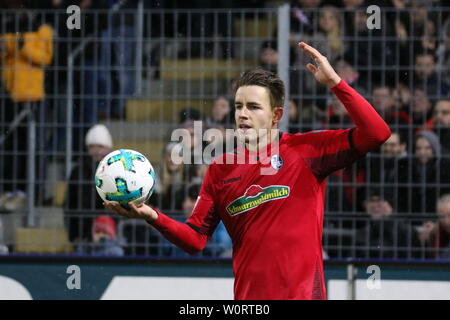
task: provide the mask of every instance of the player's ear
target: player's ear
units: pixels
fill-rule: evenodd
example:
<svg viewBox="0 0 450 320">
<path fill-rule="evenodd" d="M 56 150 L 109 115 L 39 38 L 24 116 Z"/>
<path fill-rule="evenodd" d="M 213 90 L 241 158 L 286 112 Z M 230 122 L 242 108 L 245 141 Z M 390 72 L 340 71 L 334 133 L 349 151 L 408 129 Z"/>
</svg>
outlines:
<svg viewBox="0 0 450 320">
<path fill-rule="evenodd" d="M 281 119 L 283 114 L 283 108 L 281 107 L 275 107 L 272 112 L 272 124 L 278 123 Z"/>
</svg>

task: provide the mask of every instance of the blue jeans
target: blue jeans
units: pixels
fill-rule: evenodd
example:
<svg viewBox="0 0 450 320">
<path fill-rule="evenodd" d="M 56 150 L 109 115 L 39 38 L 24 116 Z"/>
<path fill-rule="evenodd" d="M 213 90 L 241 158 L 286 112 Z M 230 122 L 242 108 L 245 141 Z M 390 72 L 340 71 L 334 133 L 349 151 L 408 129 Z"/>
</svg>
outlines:
<svg viewBox="0 0 450 320">
<path fill-rule="evenodd" d="M 126 100 L 135 92 L 135 60 L 136 36 L 135 29 L 131 26 L 123 25 L 118 27 L 113 26 L 101 32 L 102 43 L 100 61 L 99 84 L 99 88 L 106 93 L 107 97 L 114 95 L 116 99 L 105 99 L 104 103 L 99 105 L 106 105 L 106 113 L 122 118 L 124 114 Z M 115 90 L 113 79 L 116 79 L 117 89 Z"/>
</svg>

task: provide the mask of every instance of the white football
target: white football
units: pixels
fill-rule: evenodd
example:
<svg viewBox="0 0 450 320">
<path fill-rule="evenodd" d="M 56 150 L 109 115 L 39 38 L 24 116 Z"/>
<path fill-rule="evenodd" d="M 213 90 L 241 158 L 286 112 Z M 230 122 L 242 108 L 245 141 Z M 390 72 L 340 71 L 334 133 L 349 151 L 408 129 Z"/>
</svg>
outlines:
<svg viewBox="0 0 450 320">
<path fill-rule="evenodd" d="M 116 202 L 120 204 L 125 208 L 129 208 L 128 203 L 131 202 L 138 205 L 148 200 L 154 191 L 155 183 L 155 173 L 151 164 L 147 158 L 137 151 L 125 149 L 121 149 L 112 152 L 105 156 L 99 164 L 95 174 L 95 183 L 97 191 L 102 199 L 106 202 Z"/>
</svg>

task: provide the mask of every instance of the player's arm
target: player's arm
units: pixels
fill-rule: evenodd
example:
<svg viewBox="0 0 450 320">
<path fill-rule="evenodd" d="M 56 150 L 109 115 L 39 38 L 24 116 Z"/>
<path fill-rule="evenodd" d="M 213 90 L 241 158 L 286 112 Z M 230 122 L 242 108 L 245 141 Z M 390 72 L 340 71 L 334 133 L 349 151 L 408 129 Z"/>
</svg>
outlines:
<svg viewBox="0 0 450 320">
<path fill-rule="evenodd" d="M 214 203 L 211 196 L 211 181 L 208 170 L 206 174 L 200 191 L 200 195 L 197 201 L 192 214 L 185 223 L 180 222 L 173 219 L 164 214 L 157 209 L 154 209 L 145 204 L 138 207 L 130 202 L 129 205 L 132 210 L 126 210 L 116 203 L 104 203 L 105 207 L 127 218 L 134 218 L 143 219 L 158 230 L 166 239 L 191 255 L 203 250 L 212 235 L 220 219 L 215 210 Z"/>
<path fill-rule="evenodd" d="M 134 204 L 129 202 L 130 210 L 126 210 L 117 203 L 110 203 L 104 203 L 104 206 L 110 210 L 124 217 L 129 218 L 143 219 L 158 230 L 166 239 L 178 247 L 190 254 L 194 254 L 202 250 L 206 245 L 209 239 L 207 234 L 203 234 L 197 231 L 187 224 L 174 220 L 156 209 L 156 210 L 145 204 L 138 207 Z"/>
<path fill-rule="evenodd" d="M 344 105 L 356 126 L 352 133 L 352 141 L 355 148 L 363 154 L 376 148 L 389 138 L 391 133 L 389 127 L 367 100 L 365 99 L 357 92 L 341 79 L 329 63 L 327 58 L 321 54 L 319 51 L 303 42 L 298 45 L 315 61 L 316 65 L 309 63 L 307 65 L 308 70 L 315 76 L 316 80 L 326 85 L 335 93 L 338 98 Z"/>
</svg>

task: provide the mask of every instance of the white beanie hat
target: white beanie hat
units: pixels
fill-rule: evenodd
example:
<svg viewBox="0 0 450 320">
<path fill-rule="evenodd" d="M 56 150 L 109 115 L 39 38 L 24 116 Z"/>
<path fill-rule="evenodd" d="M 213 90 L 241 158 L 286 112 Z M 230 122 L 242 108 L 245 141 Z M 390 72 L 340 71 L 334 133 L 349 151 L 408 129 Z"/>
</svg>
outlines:
<svg viewBox="0 0 450 320">
<path fill-rule="evenodd" d="M 102 124 L 97 124 L 92 127 L 91 127 L 87 133 L 85 138 L 85 142 L 86 146 L 93 145 L 101 145 L 107 147 L 112 148 L 112 138 L 110 133 L 106 126 Z"/>
</svg>

